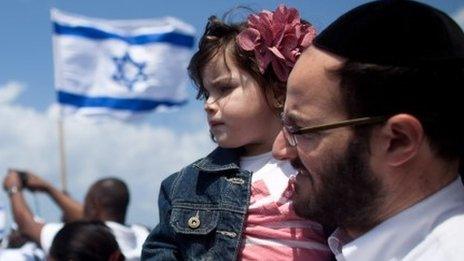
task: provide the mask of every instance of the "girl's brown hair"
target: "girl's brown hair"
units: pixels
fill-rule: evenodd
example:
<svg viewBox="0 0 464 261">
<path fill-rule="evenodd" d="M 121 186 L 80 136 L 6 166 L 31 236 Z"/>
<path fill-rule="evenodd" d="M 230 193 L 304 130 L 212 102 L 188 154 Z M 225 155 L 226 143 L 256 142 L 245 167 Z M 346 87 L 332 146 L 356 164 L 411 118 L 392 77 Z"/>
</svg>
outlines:
<svg viewBox="0 0 464 261">
<path fill-rule="evenodd" d="M 246 29 L 246 23 L 227 23 L 219 19 L 215 16 L 210 16 L 204 33 L 199 43 L 199 49 L 193 56 L 188 67 L 189 76 L 193 81 L 197 88 L 197 99 L 204 99 L 208 97 L 208 93 L 203 84 L 203 80 L 202 71 L 211 60 L 218 54 L 222 55 L 225 60 L 226 50 L 230 51 L 235 63 L 239 68 L 248 72 L 257 82 L 265 95 L 269 107 L 277 113 L 282 111 L 285 99 L 286 83 L 279 80 L 271 68 L 269 68 L 262 74 L 258 68 L 257 61 L 253 52 L 246 51 L 240 48 L 236 42 L 236 38 L 239 33 Z"/>
</svg>

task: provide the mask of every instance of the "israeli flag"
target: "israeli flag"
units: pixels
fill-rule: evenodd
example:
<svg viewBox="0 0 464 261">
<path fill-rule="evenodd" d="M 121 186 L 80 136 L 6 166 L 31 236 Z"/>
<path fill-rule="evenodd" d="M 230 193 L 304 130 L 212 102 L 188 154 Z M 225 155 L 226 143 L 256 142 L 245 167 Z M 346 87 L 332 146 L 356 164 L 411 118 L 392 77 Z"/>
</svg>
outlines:
<svg viewBox="0 0 464 261">
<path fill-rule="evenodd" d="M 63 114 L 75 114 L 87 116 L 108 116 L 121 119 L 125 119 L 138 114 L 182 105 L 186 103 L 187 97 L 186 87 L 188 80 L 186 67 L 192 54 L 195 30 L 192 26 L 172 17 L 156 19 L 134 20 L 111 20 L 91 18 L 65 13 L 53 8 L 50 13 L 53 24 L 53 44 L 55 75 L 55 86 L 57 93 L 58 103 Z"/>
</svg>

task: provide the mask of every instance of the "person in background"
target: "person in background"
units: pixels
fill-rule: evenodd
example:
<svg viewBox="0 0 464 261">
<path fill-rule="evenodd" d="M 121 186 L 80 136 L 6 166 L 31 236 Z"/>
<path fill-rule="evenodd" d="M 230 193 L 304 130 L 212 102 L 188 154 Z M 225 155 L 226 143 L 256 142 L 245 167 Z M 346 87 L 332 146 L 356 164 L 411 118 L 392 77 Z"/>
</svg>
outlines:
<svg viewBox="0 0 464 261">
<path fill-rule="evenodd" d="M 162 184 L 159 196 L 159 223 L 151 233 L 143 246 L 142 260 L 326 260 L 330 258 L 330 252 L 325 243 L 325 236 L 319 223 L 297 217 L 294 212 L 291 199 L 292 189 L 291 178 L 296 172 L 287 161 L 274 160 L 271 153 L 272 144 L 281 127 L 280 115 L 285 98 L 285 86 L 289 72 L 301 52 L 309 46 L 315 34 L 314 28 L 307 22 L 301 20 L 297 10 L 281 5 L 274 11 L 264 11 L 250 15 L 246 22 L 234 24 L 225 23 L 214 16 L 210 18 L 199 44 L 199 49 L 190 60 L 189 73 L 198 88 L 198 98 L 203 99 L 211 134 L 219 146 L 212 153 L 165 179 Z"/>
<path fill-rule="evenodd" d="M 295 207 L 298 215 L 332 226 L 339 226 L 327 242 L 338 260 L 354 261 L 363 260 L 464 260 L 464 187 L 458 172 L 464 150 L 464 120 L 462 112 L 464 77 L 464 32 L 446 13 L 421 3 L 405 0 L 387 0 L 367 3 L 344 14 L 318 35 L 311 46 L 301 56 L 290 75 L 287 86 L 287 96 L 283 116 L 283 129 L 276 138 L 273 151 L 277 158 L 290 160 L 299 173 L 296 178 Z"/>
<path fill-rule="evenodd" d="M 28 172 L 26 178 L 21 178 L 20 171 L 10 169 L 4 180 L 4 187 L 9 196 L 14 219 L 18 226 L 20 232 L 39 244 L 47 254 L 51 244 L 57 232 L 63 227 L 64 223 L 45 223 L 34 220 L 33 216 L 23 195 L 22 190 L 27 189 L 38 192 L 46 193 L 55 201 L 62 211 L 64 219 L 68 222 L 84 219 L 89 220 L 99 220 L 104 221 L 107 226 L 110 227 L 117 240 L 122 251 L 127 260 L 139 260 L 142 247 L 142 245 L 148 234 L 148 230 L 144 227 L 136 225 L 128 226 L 125 223 L 126 214 L 129 201 L 129 191 L 126 185 L 122 180 L 115 178 L 103 178 L 94 183 L 89 189 L 86 194 L 84 204 L 81 204 L 49 183 L 33 173 Z"/>
<path fill-rule="evenodd" d="M 0 249 L 0 261 L 8 261 L 12 260 L 17 261 L 32 261 L 45 260 L 45 253 L 35 242 L 31 241 L 26 237 L 19 232 L 15 227 L 16 223 L 13 223 L 12 227 L 9 232 L 9 234 L 4 237 Z"/>
<path fill-rule="evenodd" d="M 102 221 L 76 221 L 65 224 L 54 237 L 47 260 L 51 261 L 67 261 L 71 260 L 76 261 L 121 261 L 125 260 L 116 240 L 110 228 L 105 225 Z"/>
</svg>

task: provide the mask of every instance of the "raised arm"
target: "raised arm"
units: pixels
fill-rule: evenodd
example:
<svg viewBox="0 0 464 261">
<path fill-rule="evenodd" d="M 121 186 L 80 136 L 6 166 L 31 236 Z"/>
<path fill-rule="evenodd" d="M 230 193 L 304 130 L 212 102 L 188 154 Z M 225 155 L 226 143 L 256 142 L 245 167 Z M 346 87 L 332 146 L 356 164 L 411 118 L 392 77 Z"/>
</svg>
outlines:
<svg viewBox="0 0 464 261">
<path fill-rule="evenodd" d="M 50 183 L 38 176 L 30 172 L 27 172 L 27 182 L 26 187 L 32 191 L 38 191 L 43 192 L 48 194 L 60 208 L 62 211 L 64 219 L 68 222 L 77 220 L 83 218 L 83 205 L 73 199 L 66 193 L 60 190 L 55 187 Z"/>
<path fill-rule="evenodd" d="M 22 191 L 22 183 L 17 172 L 13 171 L 9 171 L 4 180 L 3 185 L 6 192 L 8 193 L 12 211 L 13 217 L 18 226 L 19 231 L 25 235 L 29 237 L 34 241 L 40 244 L 40 235 L 42 228 L 44 224 L 35 221 L 32 213 L 29 208 L 27 203 L 24 198 Z"/>
</svg>

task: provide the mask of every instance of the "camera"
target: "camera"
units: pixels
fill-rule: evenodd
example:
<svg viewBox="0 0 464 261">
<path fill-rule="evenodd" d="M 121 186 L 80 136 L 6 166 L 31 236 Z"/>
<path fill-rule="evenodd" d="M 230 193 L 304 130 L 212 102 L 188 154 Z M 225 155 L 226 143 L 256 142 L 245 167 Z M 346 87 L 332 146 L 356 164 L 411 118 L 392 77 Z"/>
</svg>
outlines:
<svg viewBox="0 0 464 261">
<path fill-rule="evenodd" d="M 13 169 L 13 171 L 15 171 L 18 175 L 21 183 L 21 187 L 24 188 L 28 187 L 27 186 L 27 184 L 29 176 L 28 172 L 26 171 L 19 170 Z"/>
</svg>

